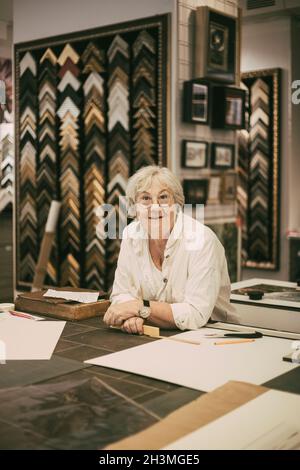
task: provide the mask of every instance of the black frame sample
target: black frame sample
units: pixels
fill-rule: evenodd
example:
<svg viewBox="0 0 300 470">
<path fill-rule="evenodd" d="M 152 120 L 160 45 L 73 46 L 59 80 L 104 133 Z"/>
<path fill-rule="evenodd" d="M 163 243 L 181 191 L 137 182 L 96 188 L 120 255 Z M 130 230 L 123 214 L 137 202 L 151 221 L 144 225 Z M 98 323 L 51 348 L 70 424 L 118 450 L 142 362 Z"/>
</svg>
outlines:
<svg viewBox="0 0 300 470">
<path fill-rule="evenodd" d="M 205 6 L 196 8 L 195 53 L 194 51 L 195 63 L 195 77 L 211 79 L 228 83 L 233 83 L 238 82 L 237 80 L 240 49 L 239 28 L 239 19 L 229 15 L 221 13 Z"/>
<path fill-rule="evenodd" d="M 212 128 L 236 130 L 245 128 L 245 90 L 238 88 L 234 87 L 218 86 L 214 86 L 212 92 L 212 113 L 211 126 Z M 239 123 L 233 123 L 228 122 L 227 112 L 228 110 L 227 104 L 229 99 L 236 100 L 241 100 L 240 115 Z"/>
<path fill-rule="evenodd" d="M 185 122 L 199 124 L 204 125 L 208 125 L 210 121 L 211 95 L 211 85 L 208 81 L 204 80 L 191 80 L 184 82 L 183 88 L 183 96 L 182 100 L 183 108 L 183 119 Z M 205 119 L 198 118 L 195 115 L 195 107 L 201 105 L 200 100 L 195 98 L 194 85 L 201 85 L 207 88 L 206 99 L 206 114 Z"/>
<path fill-rule="evenodd" d="M 209 180 L 207 179 L 202 179 L 192 180 L 187 179 L 183 180 L 183 185 L 185 200 L 185 204 L 206 204 L 208 196 L 208 192 Z M 198 195 L 197 192 L 199 189 L 203 190 L 203 196 Z"/>
</svg>

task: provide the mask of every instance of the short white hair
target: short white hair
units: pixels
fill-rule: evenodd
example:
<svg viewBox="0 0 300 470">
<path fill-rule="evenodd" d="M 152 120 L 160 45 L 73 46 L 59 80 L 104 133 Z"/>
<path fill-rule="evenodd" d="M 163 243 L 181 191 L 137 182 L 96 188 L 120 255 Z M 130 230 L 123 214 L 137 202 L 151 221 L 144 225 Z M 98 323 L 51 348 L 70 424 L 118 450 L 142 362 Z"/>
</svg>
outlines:
<svg viewBox="0 0 300 470">
<path fill-rule="evenodd" d="M 168 168 L 152 165 L 143 167 L 134 174 L 129 178 L 127 187 L 126 192 L 126 197 L 128 198 L 129 206 L 130 208 L 135 204 L 138 193 L 148 190 L 151 186 L 153 179 L 158 179 L 160 183 L 164 185 L 171 193 L 174 199 L 174 202 L 182 207 L 184 204 L 184 198 L 183 189 L 181 184 L 179 180 Z"/>
</svg>

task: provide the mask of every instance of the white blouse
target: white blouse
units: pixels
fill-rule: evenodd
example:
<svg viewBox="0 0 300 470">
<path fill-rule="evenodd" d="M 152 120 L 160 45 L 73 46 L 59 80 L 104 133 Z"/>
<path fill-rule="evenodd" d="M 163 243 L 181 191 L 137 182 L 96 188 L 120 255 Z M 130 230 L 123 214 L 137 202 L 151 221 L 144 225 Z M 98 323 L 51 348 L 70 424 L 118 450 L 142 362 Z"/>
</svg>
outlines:
<svg viewBox="0 0 300 470">
<path fill-rule="evenodd" d="M 148 255 L 144 261 L 143 270 L 143 272 L 147 272 L 151 274 L 148 276 L 151 280 L 148 285 L 148 293 L 147 300 L 156 300 L 158 292 L 163 284 L 163 275 L 162 271 L 157 268 L 154 263 L 150 253 L 150 250 L 148 248 Z"/>
<path fill-rule="evenodd" d="M 135 299 L 141 299 L 161 301 L 170 303 L 175 323 L 180 330 L 197 329 L 205 325 L 209 319 L 221 321 L 239 322 L 234 308 L 230 301 L 230 283 L 225 255 L 223 246 L 210 228 L 179 211 L 175 224 L 166 244 L 161 272 L 154 264 L 149 251 L 148 235 L 139 221 L 134 221 L 124 229 L 123 236 L 112 292 L 110 298 L 113 304 Z"/>
</svg>

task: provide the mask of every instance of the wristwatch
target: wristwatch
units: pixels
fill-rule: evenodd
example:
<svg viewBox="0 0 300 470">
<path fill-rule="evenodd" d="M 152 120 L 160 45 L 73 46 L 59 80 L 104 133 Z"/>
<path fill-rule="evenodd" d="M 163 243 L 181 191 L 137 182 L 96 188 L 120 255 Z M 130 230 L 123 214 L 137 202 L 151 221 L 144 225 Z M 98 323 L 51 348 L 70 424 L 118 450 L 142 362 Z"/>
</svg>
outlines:
<svg viewBox="0 0 300 470">
<path fill-rule="evenodd" d="M 147 300 L 143 299 L 143 306 L 139 311 L 139 316 L 144 319 L 146 320 L 150 315 L 151 313 L 150 302 Z"/>
</svg>

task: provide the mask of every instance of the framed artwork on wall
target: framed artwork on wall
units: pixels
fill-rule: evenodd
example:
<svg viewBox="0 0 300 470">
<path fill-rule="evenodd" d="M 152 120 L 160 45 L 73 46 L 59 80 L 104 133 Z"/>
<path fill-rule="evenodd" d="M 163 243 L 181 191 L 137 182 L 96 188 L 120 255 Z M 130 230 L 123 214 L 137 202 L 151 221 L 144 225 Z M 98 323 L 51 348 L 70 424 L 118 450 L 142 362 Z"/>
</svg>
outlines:
<svg viewBox="0 0 300 470">
<path fill-rule="evenodd" d="M 214 169 L 230 169 L 234 167 L 235 155 L 235 147 L 233 144 L 217 143 L 213 143 L 211 146 L 211 167 Z"/>
<path fill-rule="evenodd" d="M 210 92 L 210 85 L 208 82 L 200 80 L 192 80 L 184 82 L 183 91 L 183 119 L 185 122 L 208 125 L 209 120 Z"/>
<path fill-rule="evenodd" d="M 208 143 L 204 141 L 183 140 L 182 145 L 182 166 L 185 168 L 197 168 L 199 169 L 207 167 L 208 159 Z"/>
<path fill-rule="evenodd" d="M 223 204 L 231 203 L 235 201 L 236 200 L 237 188 L 237 174 L 234 172 L 227 172 L 222 175 L 222 183 L 221 200 Z"/>
<path fill-rule="evenodd" d="M 212 128 L 229 129 L 235 130 L 245 128 L 245 89 L 231 87 L 213 86 L 212 111 Z"/>
<path fill-rule="evenodd" d="M 240 33 L 239 18 L 224 14 L 205 6 L 196 8 L 195 19 L 196 24 L 195 41 L 195 48 L 194 61 L 195 65 L 194 76 L 201 78 L 211 79 L 228 83 L 239 83 L 240 39 L 239 37 Z"/>
<path fill-rule="evenodd" d="M 183 186 L 185 198 L 185 204 L 206 204 L 208 193 L 208 188 L 209 180 L 205 179 L 189 180 L 187 179 L 183 181 Z"/>
</svg>

